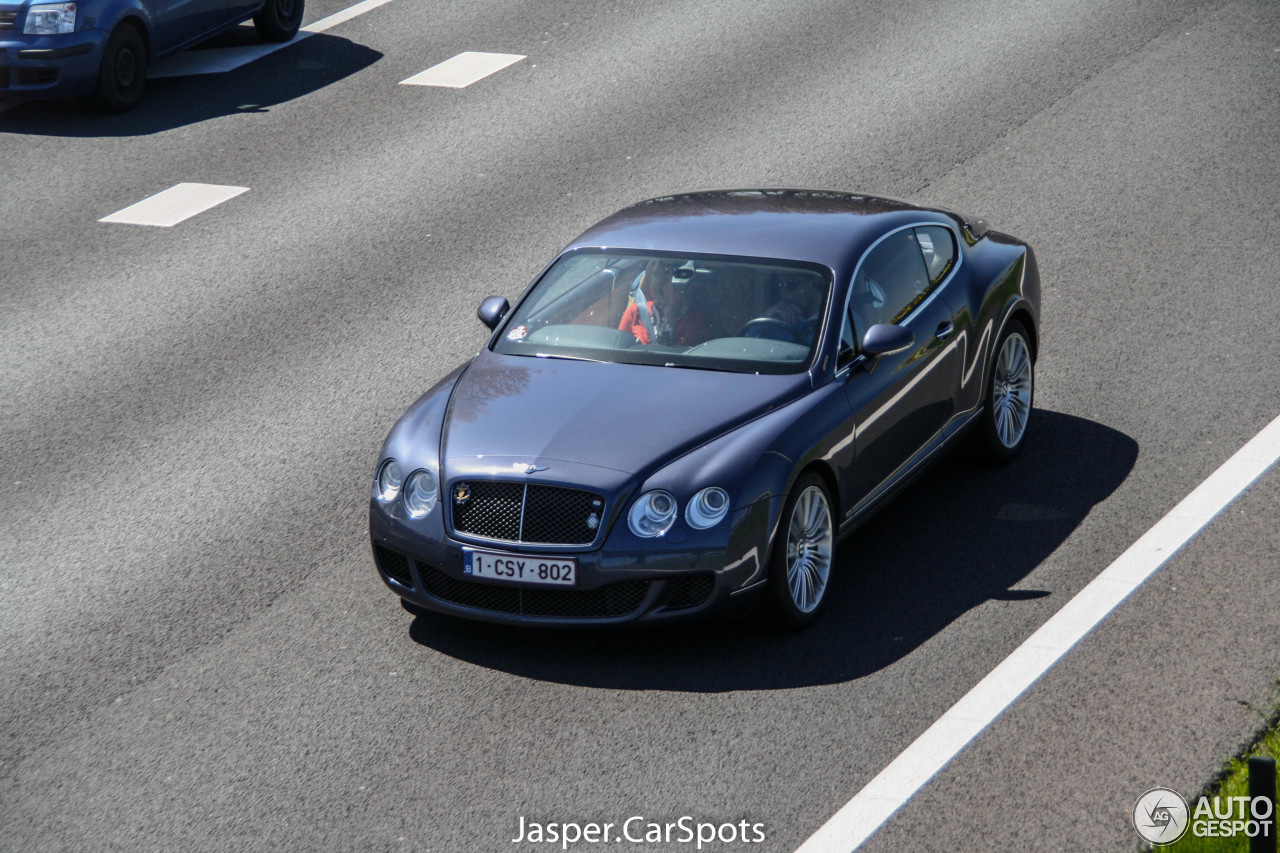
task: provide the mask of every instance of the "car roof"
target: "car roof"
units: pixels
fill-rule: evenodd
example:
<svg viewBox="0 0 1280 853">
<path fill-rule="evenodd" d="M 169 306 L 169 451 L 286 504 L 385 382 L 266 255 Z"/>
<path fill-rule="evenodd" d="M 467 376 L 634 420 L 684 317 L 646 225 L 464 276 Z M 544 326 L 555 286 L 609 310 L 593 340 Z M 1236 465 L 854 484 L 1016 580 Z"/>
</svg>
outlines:
<svg viewBox="0 0 1280 853">
<path fill-rule="evenodd" d="M 850 275 L 861 253 L 881 235 L 898 226 L 925 221 L 946 222 L 958 228 L 962 221 L 953 213 L 887 198 L 832 191 L 785 189 L 699 191 L 650 199 L 616 212 L 581 234 L 565 251 L 587 248 L 640 249 L 783 259 L 816 263 L 831 268 L 840 279 Z"/>
</svg>

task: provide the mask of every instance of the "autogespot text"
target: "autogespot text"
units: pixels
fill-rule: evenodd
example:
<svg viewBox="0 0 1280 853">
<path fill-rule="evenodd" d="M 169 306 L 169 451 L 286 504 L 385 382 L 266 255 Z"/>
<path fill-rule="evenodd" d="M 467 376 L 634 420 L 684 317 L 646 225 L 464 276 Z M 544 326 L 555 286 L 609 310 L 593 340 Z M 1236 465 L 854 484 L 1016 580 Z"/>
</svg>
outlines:
<svg viewBox="0 0 1280 853">
<path fill-rule="evenodd" d="M 1230 838 L 1242 834 L 1250 838 L 1259 837 L 1270 837 L 1274 807 L 1269 797 L 1261 796 L 1252 798 L 1245 796 L 1215 797 L 1211 805 L 1208 797 L 1202 795 L 1195 808 L 1191 825 L 1191 833 L 1198 837 L 1217 837 Z"/>
<path fill-rule="evenodd" d="M 745 821 L 716 823 L 696 821 L 691 815 L 668 821 L 655 821 L 642 816 L 632 816 L 618 822 L 536 822 L 519 815 L 517 832 L 510 842 L 526 844 L 558 844 L 563 851 L 576 844 L 616 843 L 621 840 L 635 844 L 693 844 L 697 850 L 712 844 L 747 844 L 764 842 L 766 837 L 764 824 Z"/>
</svg>

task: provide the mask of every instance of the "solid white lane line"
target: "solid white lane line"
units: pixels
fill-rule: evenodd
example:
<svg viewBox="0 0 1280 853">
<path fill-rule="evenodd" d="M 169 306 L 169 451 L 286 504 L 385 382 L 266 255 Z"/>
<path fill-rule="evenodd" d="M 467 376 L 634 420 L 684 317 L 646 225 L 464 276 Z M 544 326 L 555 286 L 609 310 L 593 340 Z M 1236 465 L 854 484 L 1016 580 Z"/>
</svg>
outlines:
<svg viewBox="0 0 1280 853">
<path fill-rule="evenodd" d="M 1120 603 L 1280 459 L 1280 417 L 1276 418 L 1167 514 L 952 707 L 801 846 L 796 853 L 849 853 L 859 846 Z"/>
<path fill-rule="evenodd" d="M 183 51 L 158 63 L 148 74 L 148 78 L 162 78 L 227 72 L 343 23 L 391 1 L 389 0 L 363 0 L 354 5 L 300 29 L 292 40 L 281 43 L 267 43 L 230 48 L 221 48 Z"/>
<path fill-rule="evenodd" d="M 181 183 L 99 220 L 101 222 L 169 227 L 174 225 L 248 191 L 247 187 L 226 186 L 194 183 Z"/>
<path fill-rule="evenodd" d="M 472 52 L 468 51 L 459 54 L 426 70 L 401 81 L 401 85 L 412 85 L 462 88 L 470 85 L 525 58 L 523 55 L 496 53 Z"/>
</svg>

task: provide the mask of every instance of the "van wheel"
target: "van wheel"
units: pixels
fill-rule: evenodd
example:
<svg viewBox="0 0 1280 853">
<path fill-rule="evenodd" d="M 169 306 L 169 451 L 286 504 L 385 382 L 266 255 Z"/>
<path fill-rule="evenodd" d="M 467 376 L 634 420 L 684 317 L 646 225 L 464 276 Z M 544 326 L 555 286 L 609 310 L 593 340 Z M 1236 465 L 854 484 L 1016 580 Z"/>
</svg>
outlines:
<svg viewBox="0 0 1280 853">
<path fill-rule="evenodd" d="M 94 99 L 97 106 L 108 112 L 121 113 L 133 109 L 141 100 L 145 88 L 148 62 L 146 46 L 141 35 L 135 26 L 126 23 L 117 27 L 109 37 L 103 52 Z"/>
<path fill-rule="evenodd" d="M 266 42 L 286 42 L 293 38 L 300 26 L 304 10 L 304 0 L 266 0 L 261 10 L 253 19 L 256 30 Z"/>
</svg>

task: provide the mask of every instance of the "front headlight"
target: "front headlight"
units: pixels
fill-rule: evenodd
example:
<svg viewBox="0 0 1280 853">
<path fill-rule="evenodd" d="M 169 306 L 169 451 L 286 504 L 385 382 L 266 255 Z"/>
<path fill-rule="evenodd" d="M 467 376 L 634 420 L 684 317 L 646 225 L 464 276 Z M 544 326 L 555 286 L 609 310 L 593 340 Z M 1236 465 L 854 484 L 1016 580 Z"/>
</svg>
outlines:
<svg viewBox="0 0 1280 853">
<path fill-rule="evenodd" d="M 699 530 L 709 528 L 720 522 L 725 516 L 729 508 L 729 496 L 724 489 L 714 486 L 703 489 L 695 495 L 686 508 L 685 517 L 687 523 L 692 527 Z"/>
<path fill-rule="evenodd" d="M 405 486 L 404 493 L 404 503 L 409 516 L 415 519 L 423 518 L 434 508 L 438 499 L 438 488 L 436 479 L 432 473 L 424 469 L 411 474 Z"/>
<path fill-rule="evenodd" d="M 677 515 L 677 503 L 674 497 L 666 491 L 659 490 L 646 493 L 636 501 L 628 515 L 628 523 L 631 530 L 635 535 L 644 538 L 654 538 L 663 536 L 671 527 Z"/>
<path fill-rule="evenodd" d="M 30 35 L 68 34 L 75 31 L 77 4 L 73 2 L 33 5 L 28 11 L 23 32 Z"/>
<path fill-rule="evenodd" d="M 376 493 L 379 500 L 385 503 L 395 500 L 399 493 L 403 482 L 400 467 L 394 459 L 387 459 L 381 466 L 377 472 L 375 484 Z"/>
</svg>

